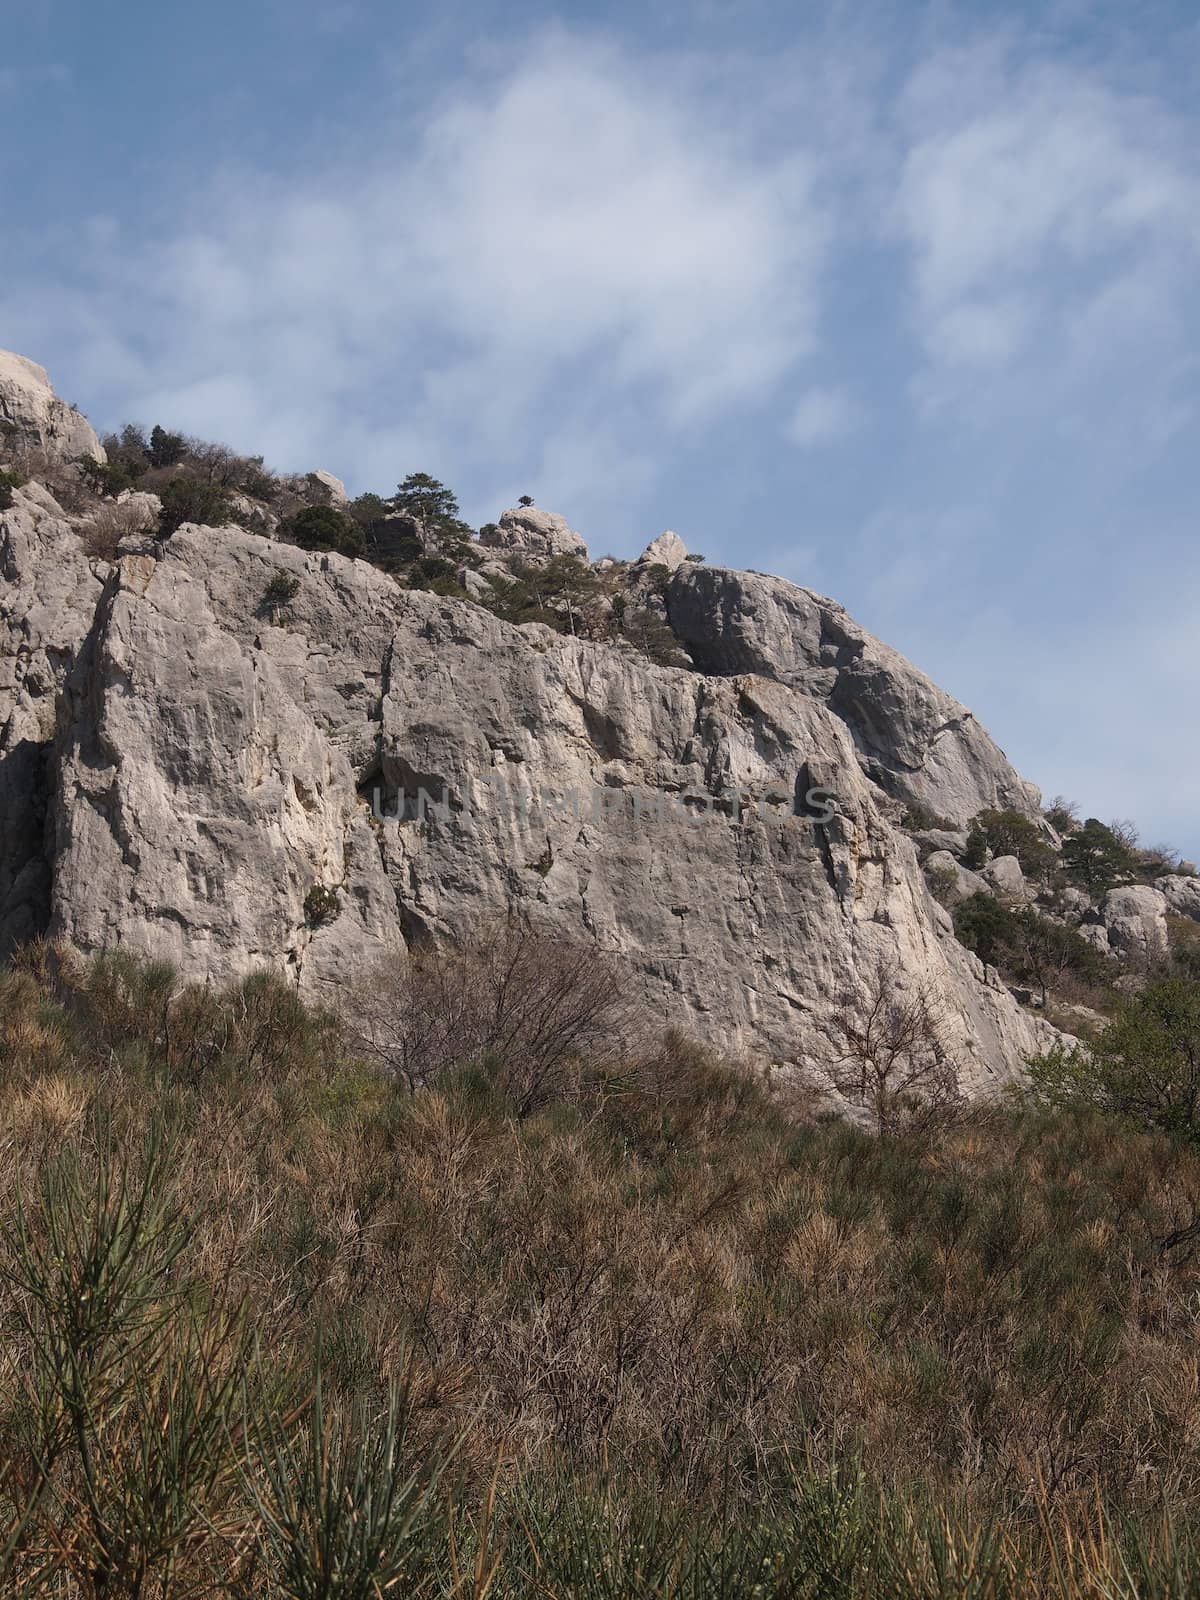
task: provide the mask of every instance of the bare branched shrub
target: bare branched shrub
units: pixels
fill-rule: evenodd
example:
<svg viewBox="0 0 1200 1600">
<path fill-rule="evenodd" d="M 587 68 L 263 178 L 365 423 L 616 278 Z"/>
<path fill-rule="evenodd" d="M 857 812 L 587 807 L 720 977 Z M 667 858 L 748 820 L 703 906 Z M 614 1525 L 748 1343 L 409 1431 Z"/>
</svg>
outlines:
<svg viewBox="0 0 1200 1600">
<path fill-rule="evenodd" d="M 66 513 L 73 516 L 84 514 L 97 506 L 100 498 L 86 464 L 62 461 L 40 447 L 29 447 L 12 455 L 12 464 L 25 479 L 43 484 Z"/>
<path fill-rule="evenodd" d="M 353 1047 L 413 1089 L 429 1085 L 453 1065 L 488 1064 L 519 1116 L 527 1115 L 547 1099 L 569 1062 L 585 1057 L 592 1068 L 611 1054 L 629 1018 L 616 970 L 590 946 L 569 944 L 510 922 L 454 951 L 420 951 L 410 958 L 390 957 L 351 988 L 347 1010 Z"/>
<path fill-rule="evenodd" d="M 904 989 L 898 969 L 881 960 L 869 975 L 863 994 L 846 993 L 834 1018 L 839 1053 L 827 1071 L 831 1084 L 848 1100 L 869 1110 L 878 1134 L 887 1135 L 928 1127 L 951 1111 L 961 1100 L 956 1068 L 947 1045 L 942 1007 L 924 984 L 911 991 Z"/>
<path fill-rule="evenodd" d="M 132 500 L 122 503 L 103 503 L 94 511 L 80 532 L 89 555 L 114 563 L 119 557 L 119 547 L 122 539 L 149 532 L 156 522 L 156 518 L 149 513 L 144 504 Z"/>
</svg>

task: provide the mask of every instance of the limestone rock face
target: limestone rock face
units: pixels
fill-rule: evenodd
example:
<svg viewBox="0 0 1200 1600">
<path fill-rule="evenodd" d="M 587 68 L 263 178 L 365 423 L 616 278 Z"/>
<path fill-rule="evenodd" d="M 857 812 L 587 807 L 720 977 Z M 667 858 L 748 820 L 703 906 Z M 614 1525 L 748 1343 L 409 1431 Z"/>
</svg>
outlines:
<svg viewBox="0 0 1200 1600">
<path fill-rule="evenodd" d="M 1100 907 L 1100 916 L 1111 948 L 1131 956 L 1151 958 L 1162 955 L 1167 947 L 1167 898 L 1160 890 L 1146 886 L 1121 886 L 1108 891 Z"/>
<path fill-rule="evenodd" d="M 502 513 L 496 526 L 481 540 L 485 545 L 536 559 L 568 554 L 587 561 L 587 547 L 581 535 L 571 529 L 563 517 L 537 507 L 515 507 Z"/>
<path fill-rule="evenodd" d="M 94 431 L 82 415 L 57 397 L 45 369 L 24 357 L 7 351 L 0 351 L 0 459 L 31 450 L 41 450 L 54 460 L 68 461 L 87 456 L 102 462 L 107 459 Z"/>
<path fill-rule="evenodd" d="M 1200 877 L 1172 875 L 1157 879 L 1157 888 L 1165 896 L 1168 912 L 1200 922 Z"/>
<path fill-rule="evenodd" d="M 132 534 L 114 543 L 115 565 L 87 555 L 85 517 L 69 518 L 45 488 L 31 482 L 0 515 L 0 956 L 42 930 L 86 953 L 117 947 L 175 962 L 186 977 L 219 981 L 265 965 L 287 973 L 307 994 L 326 1000 L 381 955 L 422 941 L 449 942 L 517 910 L 543 929 L 609 954 L 657 1023 L 673 1023 L 756 1064 L 822 1077 L 837 1053 L 834 1017 L 848 1005 L 865 1010 L 872 976 L 882 965 L 899 989 L 923 987 L 937 1003 L 964 1089 L 983 1094 L 1057 1036 L 954 939 L 949 913 L 931 897 L 914 842 L 898 825 L 905 800 L 959 825 L 984 806 L 1032 807 L 1037 799 L 966 711 L 823 598 L 778 580 L 699 567 L 665 534 L 646 554 L 672 569 L 665 609 L 700 670 L 661 666 L 636 650 L 506 623 L 472 603 L 405 588 L 367 563 L 300 549 L 239 528 L 181 527 L 167 542 Z M 0 413 L 12 442 L 68 457 L 101 452 L 87 423 L 55 398 L 40 367 L 0 356 Z M 507 574 L 509 558 L 587 557 L 582 538 L 551 512 L 519 507 L 501 516 L 487 573 Z M 1098 935 L 1145 949 L 1193 891 L 1113 891 Z M 935 851 L 925 868 L 954 872 L 955 891 L 977 892 L 987 884 Z M 333 893 L 336 914 L 313 919 L 307 905 L 314 887 Z M 149 495 L 124 504 L 132 528 L 155 513 Z M 286 607 L 268 601 L 281 575 L 297 581 Z M 961 832 L 926 836 L 961 848 Z"/>
<path fill-rule="evenodd" d="M 671 625 L 701 671 L 724 676 L 751 673 L 777 680 L 824 702 L 849 730 L 863 771 L 890 794 L 922 805 L 956 823 L 964 823 L 984 808 L 1014 808 L 1032 815 L 1039 803 L 1038 791 L 1019 776 L 970 711 L 942 691 L 902 656 L 867 633 L 837 603 L 778 578 L 686 563 L 674 573 L 665 597 Z"/>
<path fill-rule="evenodd" d="M 819 700 L 762 677 L 709 678 L 537 628 L 515 629 L 467 603 L 402 589 L 366 564 L 286 547 L 238 530 L 182 528 L 159 559 L 128 557 L 109 573 L 62 691 L 51 785 L 52 933 L 87 951 L 115 944 L 174 960 L 189 975 L 229 976 L 261 963 L 290 971 L 308 992 L 323 996 L 383 950 L 414 939 L 449 940 L 518 906 L 542 926 L 610 953 L 655 1014 L 760 1062 L 819 1074 L 832 1055 L 831 1016 L 880 961 L 940 996 L 965 1087 L 980 1093 L 1052 1037 L 953 938 L 926 890 L 911 841 L 888 822 L 894 808 L 861 771 L 846 725 Z M 300 581 L 283 627 L 263 619 L 262 591 L 282 568 Z M 338 894 L 339 914 L 315 929 L 305 921 L 304 896 L 318 882 Z M 795 808 L 817 786 L 837 793 L 838 813 L 820 824 Z"/>
<path fill-rule="evenodd" d="M 654 565 L 663 565 L 673 572 L 682 564 L 688 554 L 686 546 L 678 534 L 671 530 L 667 530 L 651 542 L 642 553 L 639 561 Z"/>
<path fill-rule="evenodd" d="M 0 512 L 0 959 L 44 927 L 49 911 L 52 859 L 45 837 L 52 785 L 57 696 L 92 624 L 102 584 L 79 539 L 50 495 L 35 483 L 14 492 L 12 508 Z"/>
</svg>

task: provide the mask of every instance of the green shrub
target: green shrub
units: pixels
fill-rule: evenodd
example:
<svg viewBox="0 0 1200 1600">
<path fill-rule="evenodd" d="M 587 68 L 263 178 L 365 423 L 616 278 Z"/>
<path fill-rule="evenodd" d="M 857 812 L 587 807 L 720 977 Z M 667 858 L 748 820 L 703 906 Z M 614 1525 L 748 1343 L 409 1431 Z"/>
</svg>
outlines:
<svg viewBox="0 0 1200 1600">
<path fill-rule="evenodd" d="M 1063 840 L 1062 861 L 1069 878 L 1095 896 L 1101 895 L 1116 884 L 1132 875 L 1136 865 L 1135 853 L 1118 836 L 1115 831 L 1095 818 L 1088 818 L 1082 826 Z"/>
<path fill-rule="evenodd" d="M 283 486 L 277 478 L 263 469 L 261 458 L 252 458 L 247 464 L 239 486 L 246 495 L 258 500 L 270 502 L 278 498 Z"/>
<path fill-rule="evenodd" d="M 263 613 L 271 615 L 284 608 L 294 600 L 300 591 L 301 585 L 300 581 L 295 575 L 279 570 L 270 580 L 264 589 L 259 608 Z"/>
<path fill-rule="evenodd" d="M 620 622 L 620 636 L 656 664 L 668 667 L 687 668 L 691 666 L 691 661 L 668 624 L 653 611 L 639 608 L 625 613 Z"/>
<path fill-rule="evenodd" d="M 228 525 L 233 509 L 229 493 L 219 485 L 198 477 L 179 476 L 172 479 L 159 490 L 162 506 L 159 524 L 159 537 L 170 537 L 186 522 L 202 526 L 217 527 Z"/>
<path fill-rule="evenodd" d="M 13 501 L 13 490 L 22 486 L 25 481 L 24 477 L 14 470 L 0 469 L 0 510 L 6 510 L 12 507 Z"/>
<path fill-rule="evenodd" d="M 941 905 L 948 906 L 957 887 L 959 875 L 956 869 L 952 867 L 938 866 L 927 872 L 926 876 L 931 895 Z"/>
<path fill-rule="evenodd" d="M 1057 866 L 1057 855 L 1034 821 L 1014 809 L 998 810 L 983 810 L 974 820 L 969 831 L 964 863 L 975 871 L 985 864 L 989 856 L 1015 856 L 1027 876 L 1037 879 L 1045 879 Z"/>
<path fill-rule="evenodd" d="M 169 468 L 178 464 L 187 454 L 187 441 L 184 436 L 169 432 L 156 424 L 152 430 L 148 445 L 150 463 L 154 469 Z"/>
<path fill-rule="evenodd" d="M 1029 1076 L 1036 1093 L 1051 1104 L 1090 1107 L 1125 1116 L 1145 1127 L 1153 1127 L 1200 1144 L 1200 983 L 1185 977 L 1171 977 L 1150 984 L 1140 994 L 1120 997 L 1112 1020 L 1089 1049 L 1059 1045 L 1029 1061 Z"/>
<path fill-rule="evenodd" d="M 956 826 L 953 821 L 942 816 L 920 802 L 909 801 L 901 818 L 900 826 L 910 832 L 941 831 L 955 831 Z"/>
<path fill-rule="evenodd" d="M 1056 796 L 1044 813 L 1047 822 L 1062 836 L 1070 832 L 1077 826 L 1077 805 L 1064 796 Z"/>
<path fill-rule="evenodd" d="M 280 534 L 308 551 L 335 551 L 346 556 L 359 556 L 365 553 L 366 543 L 362 530 L 351 516 L 331 506 L 304 507 L 280 525 Z"/>
<path fill-rule="evenodd" d="M 426 473 L 417 472 L 409 475 L 398 487 L 389 507 L 393 513 L 409 515 L 426 525 L 457 524 L 459 508 L 456 498 L 447 487 Z"/>
<path fill-rule="evenodd" d="M 1052 920 L 1031 906 L 1011 907 L 992 895 L 977 893 L 956 907 L 953 914 L 956 937 L 985 963 L 997 967 L 1013 980 L 1038 985 L 1044 1005 L 1051 986 L 1070 975 L 1087 986 L 1102 987 L 1111 982 L 1114 964 L 1073 928 Z"/>
<path fill-rule="evenodd" d="M 304 902 L 304 911 L 306 919 L 312 927 L 318 927 L 332 920 L 340 909 L 338 896 L 335 891 L 321 884 L 314 884 L 307 893 Z"/>
</svg>

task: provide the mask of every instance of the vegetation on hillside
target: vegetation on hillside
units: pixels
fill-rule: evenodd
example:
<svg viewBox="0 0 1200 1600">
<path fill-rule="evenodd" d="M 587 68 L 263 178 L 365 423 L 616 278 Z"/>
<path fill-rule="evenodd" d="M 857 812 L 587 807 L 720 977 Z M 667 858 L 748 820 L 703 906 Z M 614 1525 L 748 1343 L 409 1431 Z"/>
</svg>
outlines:
<svg viewBox="0 0 1200 1600">
<path fill-rule="evenodd" d="M 0 976 L 0 1590 L 18 1596 L 369 1596 L 626 1597 L 1036 1597 L 1185 1596 L 1200 1584 L 1200 1375 L 1193 1324 L 1200 1279 L 1200 1151 L 1135 1107 L 1078 1095 L 946 1114 L 881 1136 L 816 1115 L 804 1097 L 771 1097 L 753 1067 L 725 1065 L 683 1039 L 644 1032 L 594 965 L 548 964 L 509 937 L 368 987 L 377 1010 L 352 1010 L 353 1034 L 266 974 L 223 988 L 181 986 L 168 968 L 111 956 L 83 966 L 38 946 Z M 1122 1022 L 1120 1060 L 1161 1059 L 1159 1022 L 1174 1042 L 1200 1030 L 1194 996 L 1189 1020 L 1146 1003 Z M 529 1095 L 531 1060 L 553 1063 Z"/>
<path fill-rule="evenodd" d="M 390 496 L 367 492 L 347 503 L 335 503 L 329 482 L 315 473 L 284 475 L 268 470 L 261 455 L 243 456 L 226 446 L 165 429 L 129 423 L 102 440 L 108 461 L 61 462 L 41 452 L 25 452 L 21 472 L 0 473 L 0 511 L 11 505 L 12 491 L 32 475 L 44 481 L 69 515 L 83 519 L 82 531 L 89 554 L 110 562 L 119 559 L 123 540 L 153 532 L 161 541 L 171 538 L 183 525 L 216 526 L 234 524 L 316 553 L 331 552 L 366 560 L 405 586 L 476 604 L 514 625 L 539 624 L 569 635 L 630 646 L 660 664 L 688 668 L 691 661 L 668 626 L 660 597 L 665 567 L 647 572 L 612 560 L 598 568 L 570 555 L 537 560 L 491 550 L 491 568 L 484 579 L 477 574 L 490 550 L 462 518 L 453 490 L 425 472 L 408 473 Z M 146 509 L 128 496 L 146 491 L 162 501 L 156 527 L 149 528 Z M 272 604 L 262 613 L 269 618 L 284 609 Z"/>
</svg>

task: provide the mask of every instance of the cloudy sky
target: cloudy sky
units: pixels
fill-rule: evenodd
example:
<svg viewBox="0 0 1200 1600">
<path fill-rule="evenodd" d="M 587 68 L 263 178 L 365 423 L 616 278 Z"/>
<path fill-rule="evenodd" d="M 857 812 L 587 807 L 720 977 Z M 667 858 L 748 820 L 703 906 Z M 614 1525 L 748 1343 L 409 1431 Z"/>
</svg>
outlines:
<svg viewBox="0 0 1200 1600">
<path fill-rule="evenodd" d="M 130 417 L 220 438 L 284 468 L 328 467 L 358 489 L 388 490 L 411 469 L 429 470 L 454 486 L 471 521 L 487 521 L 522 492 L 567 515 L 597 553 L 631 555 L 668 525 L 711 560 L 777 572 L 836 598 L 974 709 L 1022 771 L 1043 787 L 1200 858 L 1200 447 L 1200 17 L 1193 0 L 943 4 L 754 0 L 656 0 L 550 6 L 530 0 L 208 0 L 204 6 L 16 0 L 6 10 L 0 72 L 0 345 L 35 357 L 101 430 Z"/>
</svg>

